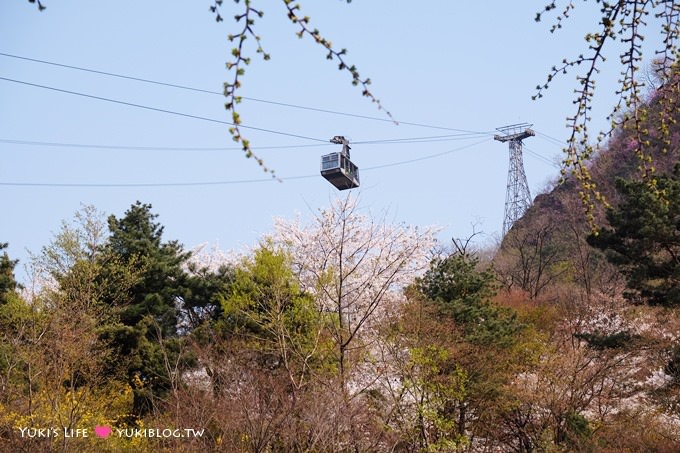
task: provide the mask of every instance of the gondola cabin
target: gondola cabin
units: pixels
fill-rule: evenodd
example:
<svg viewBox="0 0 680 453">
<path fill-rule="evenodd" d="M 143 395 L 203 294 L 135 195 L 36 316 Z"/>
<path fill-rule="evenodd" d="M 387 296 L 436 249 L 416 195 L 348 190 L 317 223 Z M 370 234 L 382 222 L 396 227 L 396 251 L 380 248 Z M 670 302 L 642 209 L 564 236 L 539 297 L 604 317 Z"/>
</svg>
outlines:
<svg viewBox="0 0 680 453">
<path fill-rule="evenodd" d="M 352 163 L 348 157 L 341 152 L 337 152 L 322 156 L 321 163 L 321 175 L 339 190 L 351 189 L 359 186 L 359 171 L 356 165 Z"/>
<path fill-rule="evenodd" d="M 336 152 L 322 156 L 321 161 L 321 175 L 339 190 L 344 190 L 359 187 L 359 169 L 350 159 L 348 142 L 342 137 L 336 136 L 330 142 L 343 144 L 343 148 L 342 152 Z"/>
</svg>

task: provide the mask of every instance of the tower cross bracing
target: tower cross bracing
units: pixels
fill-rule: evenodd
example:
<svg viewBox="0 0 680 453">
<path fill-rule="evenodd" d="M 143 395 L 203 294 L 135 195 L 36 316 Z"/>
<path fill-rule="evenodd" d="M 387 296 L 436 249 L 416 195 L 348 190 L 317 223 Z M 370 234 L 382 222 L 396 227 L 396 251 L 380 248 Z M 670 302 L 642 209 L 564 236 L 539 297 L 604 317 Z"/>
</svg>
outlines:
<svg viewBox="0 0 680 453">
<path fill-rule="evenodd" d="M 531 128 L 532 124 L 523 123 L 505 126 L 496 129 L 501 133 L 494 136 L 494 140 L 502 142 L 508 142 L 509 146 L 509 168 L 507 180 L 506 193 L 505 209 L 502 233 L 504 237 L 516 221 L 524 214 L 531 204 L 531 198 L 529 189 L 523 164 L 522 149 L 522 140 L 536 134 Z"/>
</svg>

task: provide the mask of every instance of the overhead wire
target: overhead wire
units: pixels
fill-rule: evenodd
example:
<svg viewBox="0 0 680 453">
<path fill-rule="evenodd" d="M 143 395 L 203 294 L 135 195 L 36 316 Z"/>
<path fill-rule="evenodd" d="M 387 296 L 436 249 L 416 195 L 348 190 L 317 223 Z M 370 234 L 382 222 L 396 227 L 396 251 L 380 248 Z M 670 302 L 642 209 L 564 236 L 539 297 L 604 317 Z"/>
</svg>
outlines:
<svg viewBox="0 0 680 453">
<path fill-rule="evenodd" d="M 18 145 L 52 147 L 106 149 L 153 151 L 220 151 L 241 150 L 241 147 L 199 147 L 155 146 L 131 145 L 112 145 L 108 144 L 60 142 L 50 141 L 41 141 L 14 139 L 0 138 L 0 143 Z M 352 145 L 383 145 L 443 142 L 474 139 L 480 136 L 468 136 L 450 135 L 448 136 L 439 136 L 376 140 L 352 142 Z M 252 150 L 289 149 L 306 148 L 328 146 L 334 146 L 329 140 L 324 143 L 312 144 L 280 145 L 270 146 L 253 146 Z"/>
<path fill-rule="evenodd" d="M 234 126 L 234 123 L 222 120 L 145 105 L 84 93 L 9 78 L 0 76 L 0 80 L 16 83 L 63 93 L 137 108 L 185 117 L 216 123 Z M 407 143 L 418 143 L 469 139 L 491 134 L 472 132 L 424 137 L 388 139 L 357 141 L 353 144 L 374 144 Z M 328 144 L 327 140 L 263 128 L 240 124 L 239 127 L 273 134 L 303 139 Z M 22 140 L 0 139 L 0 142 L 18 144 L 27 144 L 47 146 L 62 146 L 56 142 L 41 142 Z M 94 148 L 112 149 L 116 148 L 127 149 L 129 147 L 116 147 L 112 145 L 93 145 Z M 168 149 L 165 147 L 147 147 L 133 146 L 128 149 Z M 294 145 L 288 145 L 281 148 L 294 148 Z M 191 149 L 195 147 L 183 147 L 183 149 Z M 261 147 L 258 149 L 265 149 L 274 147 Z M 86 146 L 73 144 L 77 147 L 84 147 Z M 240 148 L 221 148 L 226 149 L 242 149 Z"/>
<path fill-rule="evenodd" d="M 117 73 L 50 61 L 2 52 L 0 52 L 0 56 L 17 59 L 74 70 L 163 86 L 190 91 L 223 96 L 221 92 L 184 85 Z M 275 105 L 338 115 L 388 122 L 393 122 L 388 119 L 331 110 L 257 98 L 241 96 L 243 99 Z M 473 135 L 492 135 L 495 131 L 477 131 L 418 123 L 401 121 L 400 124 L 429 128 L 455 131 Z M 542 132 L 536 131 L 538 136 L 559 146 L 565 146 L 564 142 Z M 406 141 L 415 139 L 393 139 L 391 140 L 376 140 L 355 142 L 355 144 L 376 144 L 388 143 L 392 141 Z M 144 147 L 134 146 L 129 149 L 169 149 L 166 147 Z M 202 117 L 177 112 L 177 114 L 194 118 L 206 119 Z M 92 147 L 111 148 L 119 148 L 109 145 L 101 145 Z M 200 148 L 184 147 L 176 149 L 198 150 Z M 214 148 L 214 150 L 229 150 L 242 148 Z M 173 112 L 151 107 L 151 109 L 162 111 L 166 113 L 173 113 Z M 433 137 L 426 137 L 427 141 L 438 141 Z M 249 129 L 262 130 L 255 127 L 241 126 Z M 260 147 L 257 149 L 275 149 L 275 147 Z M 298 146 L 282 146 L 282 148 L 296 147 Z M 263 130 L 267 132 L 277 133 L 275 131 Z M 312 145 L 302 145 L 299 147 L 314 146 Z M 234 125 L 228 122 L 222 122 L 226 124 Z M 59 146 L 50 144 L 44 146 Z M 123 150 L 127 147 L 119 147 Z M 143 106 L 134 105 L 143 108 Z M 213 119 L 206 120 L 213 121 Z"/>
<path fill-rule="evenodd" d="M 523 151 L 525 151 L 530 155 L 540 161 L 551 166 L 559 169 L 561 167 L 554 162 L 528 147 L 524 144 L 522 146 Z"/>
<path fill-rule="evenodd" d="M 0 76 L 0 80 L 11 82 L 44 89 L 63 93 L 117 104 L 153 111 L 206 121 L 216 123 L 235 126 L 235 124 L 227 121 L 191 114 L 139 104 L 83 93 L 58 88 L 4 77 Z M 240 124 L 239 125 L 240 128 L 252 130 L 296 138 L 325 143 L 327 140 L 274 130 Z"/>
<path fill-rule="evenodd" d="M 224 96 L 224 93 L 216 91 L 149 79 L 93 69 L 22 56 L 0 52 L 0 56 L 18 59 L 48 65 L 113 77 L 151 84 L 185 90 L 215 95 Z M 383 122 L 393 123 L 395 121 L 390 119 L 344 112 L 275 101 L 245 96 L 240 96 L 242 99 L 274 105 L 311 111 Z M 397 123 L 401 124 L 419 127 L 460 132 L 472 134 L 492 134 L 494 131 L 474 131 L 463 129 L 417 123 L 413 122 L 400 121 Z"/>
<path fill-rule="evenodd" d="M 280 177 L 276 179 L 270 178 L 236 180 L 216 181 L 182 182 L 162 183 L 60 183 L 10 182 L 0 182 L 0 186 L 41 187 L 60 187 L 65 188 L 69 187 L 74 188 L 82 187 L 97 188 L 114 188 L 137 187 L 176 187 L 199 186 L 209 186 L 272 182 L 278 179 L 282 181 L 316 178 L 320 175 L 311 173 L 310 175 L 303 175 L 284 177 Z M 481 144 L 490 141 L 490 137 L 486 139 L 470 144 L 446 151 L 417 158 L 369 167 L 362 169 L 362 172 L 409 164 L 420 161 L 434 158 L 464 150 Z"/>
<path fill-rule="evenodd" d="M 493 130 L 484 132 L 407 122 L 401 122 L 401 124 L 460 132 L 459 134 L 454 134 L 435 136 L 356 141 L 352 143 L 367 145 L 423 143 L 471 139 L 486 135 L 493 135 Z M 25 145 L 103 149 L 156 150 L 187 150 L 192 151 L 227 150 L 242 149 L 239 147 L 181 147 L 135 146 L 46 142 L 23 140 L 0 139 L 0 143 Z M 4 77 L 0 77 L 1 80 L 98 100 L 169 114 L 233 126 L 234 124 L 227 121 L 160 108 L 47 86 Z M 215 95 L 223 95 L 218 92 L 171 83 L 163 82 L 131 76 L 31 58 L 0 52 L 0 56 L 9 57 L 76 70 L 136 81 Z M 330 145 L 327 140 L 279 131 L 240 124 L 242 128 L 319 142 L 319 145 L 288 145 L 253 147 L 253 149 L 289 149 Z M 288 107 L 367 119 L 391 122 L 391 120 L 330 110 L 247 97 L 242 98 L 250 100 Z M 262 179 L 189 183 L 162 183 L 134 184 L 133 187 L 152 186 L 233 184 L 240 183 L 263 182 L 268 179 Z M 365 171 L 405 164 L 433 158 L 488 141 L 487 139 L 456 149 L 404 161 L 366 168 Z M 547 164 L 557 167 L 554 162 L 525 147 L 529 154 Z M 537 131 L 538 135 L 555 143 L 562 145 L 560 141 L 546 134 Z M 88 184 L 87 187 L 119 187 L 114 184 Z M 42 185 L 38 183 L 0 183 L 4 185 Z M 282 179 L 298 179 L 316 177 L 317 175 L 287 177 Z M 68 184 L 56 186 L 73 186 Z"/>
<path fill-rule="evenodd" d="M 5 139 L 3 138 L 0 143 L 41 146 L 55 146 L 85 148 L 151 150 L 227 150 L 242 149 L 239 147 L 173 147 L 151 146 L 134 146 L 68 143 Z M 231 122 L 149 106 L 83 93 L 8 78 L 0 77 L 3 80 L 64 93 L 144 109 L 229 125 L 234 125 Z M 490 134 L 478 132 L 465 132 L 463 133 L 433 136 L 355 141 L 352 144 L 367 144 L 420 143 L 471 139 Z M 328 145 L 328 140 L 321 139 L 245 125 L 239 125 L 244 128 L 276 134 L 311 140 Z M 253 147 L 253 149 L 266 149 L 308 147 L 320 145 L 282 145 L 280 146 L 273 146 Z"/>
<path fill-rule="evenodd" d="M 353 141 L 352 144 L 387 144 L 410 143 L 415 143 L 434 142 L 443 141 L 460 140 L 480 138 L 480 136 L 488 135 L 490 134 L 448 134 L 450 135 L 445 135 L 421 137 L 387 139 L 375 140 Z"/>
<path fill-rule="evenodd" d="M 130 145 L 117 145 L 90 143 L 81 143 L 27 140 L 0 138 L 0 143 L 9 144 L 35 146 L 55 147 L 105 149 L 133 150 L 152 151 L 220 151 L 241 150 L 241 147 L 226 147 L 156 146 Z M 351 144 L 371 145 L 425 143 L 448 141 L 467 140 L 475 138 L 479 138 L 479 136 L 468 136 L 464 134 L 458 135 L 454 134 L 450 135 L 407 138 L 354 141 Z M 306 148 L 325 146 L 332 146 L 332 142 L 327 142 L 316 144 L 306 144 L 263 146 L 251 147 L 258 150 Z M 544 157 L 537 154 L 538 158 L 546 159 Z M 524 145 L 525 148 L 531 153 L 532 151 Z"/>
<path fill-rule="evenodd" d="M 563 141 L 541 132 L 536 131 L 537 136 L 542 139 L 549 142 L 559 146 L 563 148 L 567 148 L 567 144 Z"/>
<path fill-rule="evenodd" d="M 431 159 L 456 152 L 487 142 L 491 140 L 491 138 L 486 138 L 486 139 L 467 145 L 451 150 L 446 151 L 421 157 L 408 160 L 385 164 L 380 165 L 366 168 L 361 171 L 366 171 L 390 167 L 401 165 L 408 164 L 420 161 Z"/>
<path fill-rule="evenodd" d="M 0 143 L 18 145 L 53 147 L 78 148 L 93 149 L 120 150 L 157 151 L 223 151 L 242 150 L 242 147 L 195 147 L 157 146 L 123 145 L 92 144 L 82 143 L 55 142 L 9 139 L 0 138 Z M 283 149 L 334 146 L 329 141 L 328 143 L 308 144 L 285 145 L 251 147 L 254 150 Z"/>
</svg>

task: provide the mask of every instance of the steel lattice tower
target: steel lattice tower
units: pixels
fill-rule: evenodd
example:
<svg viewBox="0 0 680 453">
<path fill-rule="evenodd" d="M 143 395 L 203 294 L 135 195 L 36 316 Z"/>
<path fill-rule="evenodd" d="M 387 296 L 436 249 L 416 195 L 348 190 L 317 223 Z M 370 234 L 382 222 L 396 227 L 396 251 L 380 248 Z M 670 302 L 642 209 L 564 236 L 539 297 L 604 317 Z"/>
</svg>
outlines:
<svg viewBox="0 0 680 453">
<path fill-rule="evenodd" d="M 503 229 L 502 233 L 504 237 L 515 222 L 524 214 L 531 204 L 531 198 L 523 164 L 522 151 L 522 140 L 535 135 L 534 131 L 530 128 L 532 124 L 524 123 L 501 127 L 496 129 L 502 134 L 494 136 L 494 140 L 509 143 L 509 169 L 508 174 Z"/>
</svg>

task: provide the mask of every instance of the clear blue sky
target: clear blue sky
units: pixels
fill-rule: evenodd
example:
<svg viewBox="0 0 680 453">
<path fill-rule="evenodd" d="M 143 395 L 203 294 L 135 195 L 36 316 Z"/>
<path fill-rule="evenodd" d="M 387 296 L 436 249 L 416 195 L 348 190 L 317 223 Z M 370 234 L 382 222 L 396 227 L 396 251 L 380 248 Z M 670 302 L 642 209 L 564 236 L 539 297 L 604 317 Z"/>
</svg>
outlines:
<svg viewBox="0 0 680 453">
<path fill-rule="evenodd" d="M 291 146 L 257 151 L 281 178 L 304 176 L 275 183 L 235 148 L 225 125 L 0 80 L 0 242 L 10 242 L 9 254 L 26 262 L 27 250 L 37 252 L 82 203 L 119 216 L 136 200 L 151 203 L 165 229 L 166 239 L 177 239 L 189 248 L 204 242 L 219 242 L 221 249 L 237 249 L 253 243 L 272 228 L 272 216 L 291 217 L 320 209 L 347 192 L 338 192 L 319 176 L 319 156 L 340 147 L 321 142 L 342 134 L 356 142 L 383 141 L 353 145 L 352 158 L 361 168 L 362 187 L 358 192 L 365 207 L 377 212 L 388 211 L 391 220 L 417 225 L 442 225 L 442 239 L 468 236 L 474 223 L 489 239 L 499 235 L 502 226 L 508 159 L 507 145 L 491 140 L 494 128 L 517 122 L 532 122 L 538 135 L 527 140 L 524 161 L 532 197 L 557 177 L 561 146 L 549 137 L 566 140 L 565 116 L 571 115 L 575 73 L 558 80 L 541 101 L 530 100 L 537 84 L 543 82 L 551 66 L 585 51 L 584 34 L 598 21 L 595 7 L 578 3 L 573 19 L 557 34 L 549 34 L 550 21 L 535 23 L 534 15 L 546 2 L 357 0 L 350 4 L 337 0 L 302 1 L 303 11 L 336 47 L 349 49 L 348 60 L 373 81 L 372 90 L 397 120 L 482 133 L 471 136 L 384 143 L 388 140 L 454 135 L 460 132 L 337 115 L 245 100 L 241 112 L 244 125 L 308 137 L 300 138 L 248 130 L 254 148 Z M 231 18 L 241 6 L 224 1 L 225 22 L 215 23 L 207 1 L 147 1 L 87 2 L 71 0 L 45 0 L 46 12 L 23 0 L 0 3 L 0 53 L 26 57 L 220 92 L 229 75 L 224 67 L 232 47 L 225 37 L 237 27 Z M 266 15 L 254 25 L 272 61 L 254 61 L 245 74 L 242 96 L 379 118 L 386 118 L 350 82 L 348 74 L 338 71 L 318 45 L 295 37 L 296 27 L 287 20 L 282 2 L 261 2 Z M 115 78 L 0 56 L 0 77 L 228 122 L 223 97 Z M 595 129 L 606 127 L 605 117 L 613 102 L 618 70 L 612 65 L 598 77 L 599 97 L 593 116 Z M 78 147 L 17 144 L 12 141 L 99 145 Z M 111 187 L 64 187 L 59 184 L 107 184 Z M 615 52 L 609 53 L 610 63 L 618 59 Z M 138 184 L 176 184 L 142 187 Z M 152 147 L 146 150 L 123 147 Z"/>
</svg>

